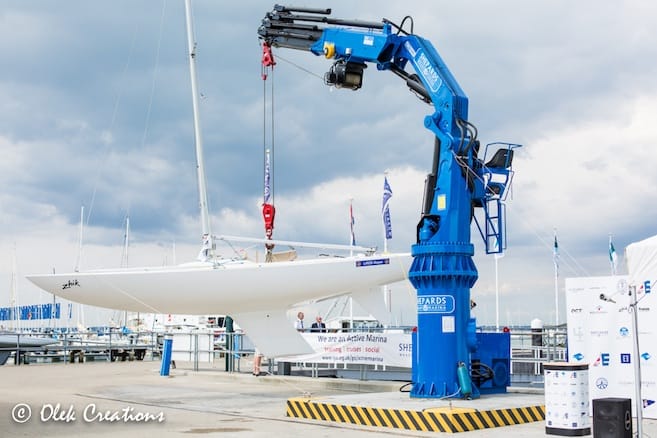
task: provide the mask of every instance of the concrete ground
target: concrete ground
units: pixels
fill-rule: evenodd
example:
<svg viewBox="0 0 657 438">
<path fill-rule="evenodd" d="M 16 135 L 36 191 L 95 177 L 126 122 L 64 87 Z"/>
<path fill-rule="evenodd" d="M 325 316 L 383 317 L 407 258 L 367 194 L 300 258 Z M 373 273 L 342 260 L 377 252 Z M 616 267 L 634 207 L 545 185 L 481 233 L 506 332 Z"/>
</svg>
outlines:
<svg viewBox="0 0 657 438">
<path fill-rule="evenodd" d="M 287 399 L 295 397 L 306 396 L 349 404 L 365 399 L 374 406 L 403 405 L 399 408 L 409 408 L 411 404 L 420 404 L 425 408 L 446 401 L 414 400 L 399 392 L 402 382 L 363 382 L 354 380 L 280 376 L 255 377 L 249 373 L 226 373 L 207 364 L 194 372 L 190 364 L 180 364 L 166 377 L 160 376 L 160 363 L 146 360 L 137 362 L 7 365 L 0 367 L 2 394 L 0 401 L 0 435 L 16 437 L 103 437 L 136 437 L 155 436 L 159 438 L 200 436 L 207 437 L 272 437 L 311 436 L 315 438 L 340 436 L 357 437 L 383 437 L 400 436 L 423 437 L 444 435 L 438 432 L 418 432 L 350 425 L 312 420 L 291 419 L 285 416 Z M 504 438 L 545 436 L 545 421 L 505 427 L 460 433 L 464 438 L 505 436 Z M 505 394 L 505 404 L 517 397 L 519 403 L 544 403 L 542 394 Z M 657 420 L 644 420 L 644 435 L 657 438 Z M 469 401 L 475 409 L 485 409 L 476 405 L 484 401 Z M 496 403 L 494 398 L 487 398 L 486 403 Z M 242 369 L 248 369 L 248 363 L 242 362 Z"/>
</svg>

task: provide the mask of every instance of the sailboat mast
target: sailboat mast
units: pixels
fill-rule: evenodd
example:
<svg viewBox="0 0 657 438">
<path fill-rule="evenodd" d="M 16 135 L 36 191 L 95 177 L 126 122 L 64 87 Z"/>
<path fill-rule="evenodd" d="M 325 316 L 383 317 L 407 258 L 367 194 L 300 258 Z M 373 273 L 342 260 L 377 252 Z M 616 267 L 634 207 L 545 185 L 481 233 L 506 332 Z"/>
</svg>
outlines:
<svg viewBox="0 0 657 438">
<path fill-rule="evenodd" d="M 10 303 L 12 315 L 13 325 L 12 329 L 16 331 L 20 331 L 20 307 L 18 302 L 17 291 L 17 271 L 16 250 L 15 243 L 12 258 L 11 290 Z"/>
<path fill-rule="evenodd" d="M 193 108 L 194 129 L 196 152 L 198 185 L 201 222 L 202 233 L 204 241 L 208 238 L 211 245 L 213 240 L 210 226 L 209 211 L 207 197 L 207 191 L 204 167 L 202 139 L 200 125 L 199 96 L 197 82 L 197 76 L 195 60 L 196 52 L 196 43 L 194 39 L 193 22 L 191 8 L 191 0 L 185 0 L 185 6 L 188 46 Z"/>
<path fill-rule="evenodd" d="M 129 238 L 130 240 L 129 232 L 130 228 L 129 221 L 129 216 L 126 216 L 125 223 L 125 230 L 122 255 L 121 262 L 121 267 L 127 268 L 129 265 Z"/>
</svg>

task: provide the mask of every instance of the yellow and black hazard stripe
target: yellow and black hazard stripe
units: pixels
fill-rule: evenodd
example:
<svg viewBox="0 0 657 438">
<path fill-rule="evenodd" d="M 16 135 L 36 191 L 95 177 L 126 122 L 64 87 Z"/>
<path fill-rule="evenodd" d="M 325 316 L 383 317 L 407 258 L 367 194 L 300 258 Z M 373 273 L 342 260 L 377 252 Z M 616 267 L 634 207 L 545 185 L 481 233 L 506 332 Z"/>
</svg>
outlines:
<svg viewBox="0 0 657 438">
<path fill-rule="evenodd" d="M 306 398 L 295 398 L 287 400 L 287 416 L 290 417 L 347 423 L 359 425 L 422 431 L 447 432 L 452 433 L 507 426 L 545 420 L 545 410 L 544 405 L 488 410 L 465 409 L 461 408 L 447 409 L 440 408 L 420 410 L 422 411 L 358 406 L 351 406 L 313 401 Z"/>
</svg>

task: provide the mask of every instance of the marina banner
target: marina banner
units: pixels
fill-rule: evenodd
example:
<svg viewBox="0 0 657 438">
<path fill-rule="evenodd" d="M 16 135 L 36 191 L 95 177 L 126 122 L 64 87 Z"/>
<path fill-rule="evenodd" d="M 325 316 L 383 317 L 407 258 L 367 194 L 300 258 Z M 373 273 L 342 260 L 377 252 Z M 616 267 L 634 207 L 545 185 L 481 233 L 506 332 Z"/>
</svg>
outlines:
<svg viewBox="0 0 657 438">
<path fill-rule="evenodd" d="M 315 353 L 278 358 L 278 361 L 289 362 L 305 362 L 339 364 L 361 364 L 402 367 L 411 368 L 411 335 L 399 332 L 387 333 L 352 332 L 346 333 L 339 332 L 333 333 L 312 333 L 302 333 L 304 338 L 314 349 Z"/>
<path fill-rule="evenodd" d="M 636 288 L 637 297 L 639 345 L 638 357 L 634 352 L 636 336 L 633 329 L 632 297 L 627 293 L 631 289 L 626 276 L 611 276 L 607 277 L 566 278 L 566 300 L 568 335 L 568 359 L 571 364 L 589 364 L 589 392 L 591 399 L 614 397 L 635 399 L 635 365 L 640 365 L 643 417 L 657 419 L 657 325 L 657 303 L 649 287 Z M 636 416 L 636 404 L 633 404 L 633 415 Z"/>
</svg>

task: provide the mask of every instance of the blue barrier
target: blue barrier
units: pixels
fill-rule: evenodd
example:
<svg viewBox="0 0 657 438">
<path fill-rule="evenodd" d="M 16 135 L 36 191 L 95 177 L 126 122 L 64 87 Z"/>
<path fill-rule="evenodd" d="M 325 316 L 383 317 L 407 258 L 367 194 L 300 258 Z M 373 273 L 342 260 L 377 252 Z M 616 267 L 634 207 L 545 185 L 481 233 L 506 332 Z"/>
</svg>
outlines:
<svg viewBox="0 0 657 438">
<path fill-rule="evenodd" d="M 160 375 L 163 376 L 169 376 L 171 361 L 172 353 L 172 349 L 173 339 L 171 335 L 166 335 L 163 341 L 163 348 L 161 368 Z"/>
</svg>

